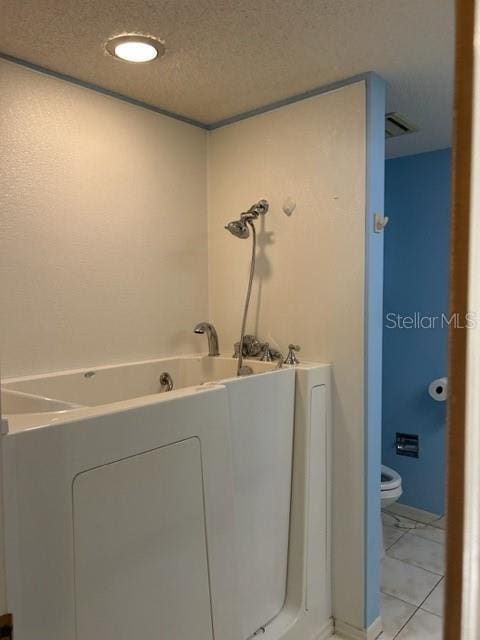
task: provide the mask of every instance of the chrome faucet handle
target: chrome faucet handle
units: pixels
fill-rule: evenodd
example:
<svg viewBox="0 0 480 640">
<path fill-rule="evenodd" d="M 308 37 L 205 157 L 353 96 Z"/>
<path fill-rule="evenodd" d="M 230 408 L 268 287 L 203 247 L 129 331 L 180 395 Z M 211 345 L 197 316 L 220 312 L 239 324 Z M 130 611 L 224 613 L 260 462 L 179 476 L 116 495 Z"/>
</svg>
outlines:
<svg viewBox="0 0 480 640">
<path fill-rule="evenodd" d="M 260 361 L 265 362 L 273 362 L 277 361 L 277 367 L 278 369 L 282 368 L 284 359 L 283 354 L 279 351 L 275 349 L 270 348 L 269 344 L 265 343 L 263 348 L 263 352 L 261 358 L 260 356 Z"/>
<path fill-rule="evenodd" d="M 293 344 L 289 344 L 288 347 L 289 351 L 287 356 L 284 361 L 284 364 L 291 365 L 295 365 L 299 364 L 299 360 L 297 357 L 295 352 L 299 352 L 301 349 L 300 345 Z"/>
<path fill-rule="evenodd" d="M 274 358 L 273 359 L 273 354 L 271 350 L 270 349 L 269 344 L 268 342 L 263 344 L 262 353 L 261 358 L 260 356 L 260 361 L 265 362 L 272 362 Z"/>
</svg>

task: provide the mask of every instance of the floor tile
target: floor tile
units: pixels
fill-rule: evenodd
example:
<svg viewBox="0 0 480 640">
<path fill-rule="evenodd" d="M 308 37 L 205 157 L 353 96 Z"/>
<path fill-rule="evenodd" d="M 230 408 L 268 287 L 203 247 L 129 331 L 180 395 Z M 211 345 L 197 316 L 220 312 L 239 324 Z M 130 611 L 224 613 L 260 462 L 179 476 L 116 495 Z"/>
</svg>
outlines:
<svg viewBox="0 0 480 640">
<path fill-rule="evenodd" d="M 416 607 L 386 594 L 381 594 L 381 616 L 383 628 L 383 634 L 380 636 L 381 640 L 393 640 L 396 635 L 409 619 L 416 612 Z"/>
<path fill-rule="evenodd" d="M 410 604 L 418 606 L 421 604 L 441 579 L 440 576 L 388 556 L 382 561 L 382 568 L 381 591 L 387 594 L 398 598 Z"/>
<path fill-rule="evenodd" d="M 405 531 L 412 528 L 414 528 L 420 524 L 412 520 L 391 512 L 386 511 L 382 511 L 382 520 L 383 524 L 390 526 L 395 526 L 400 528 Z"/>
<path fill-rule="evenodd" d="M 412 535 L 414 535 L 430 540 L 443 544 L 445 543 L 445 529 L 435 527 L 430 525 L 424 525 L 411 530 Z"/>
<path fill-rule="evenodd" d="M 387 552 L 388 556 L 397 559 L 438 574 L 442 576 L 445 572 L 445 545 L 420 537 L 412 533 L 408 533 L 400 539 Z"/>
<path fill-rule="evenodd" d="M 388 512 L 394 513 L 409 519 L 428 524 L 434 520 L 439 521 L 440 515 L 431 513 L 411 507 L 399 503 L 395 503 L 384 509 Z"/>
<path fill-rule="evenodd" d="M 381 511 L 382 523 L 385 524 L 392 524 L 394 521 L 391 515 L 387 511 L 383 510 Z"/>
<path fill-rule="evenodd" d="M 423 604 L 422 602 L 421 608 L 426 611 L 439 616 L 443 616 L 444 594 L 444 580 L 442 580 L 437 586 Z"/>
<path fill-rule="evenodd" d="M 424 611 L 418 610 L 410 621 L 405 626 L 395 640 L 442 640 L 442 619 L 439 617 Z"/>
<path fill-rule="evenodd" d="M 406 531 L 398 528 L 397 527 L 384 524 L 383 527 L 383 536 L 384 548 L 388 550 L 391 546 L 395 543 L 404 535 L 405 535 Z"/>
</svg>

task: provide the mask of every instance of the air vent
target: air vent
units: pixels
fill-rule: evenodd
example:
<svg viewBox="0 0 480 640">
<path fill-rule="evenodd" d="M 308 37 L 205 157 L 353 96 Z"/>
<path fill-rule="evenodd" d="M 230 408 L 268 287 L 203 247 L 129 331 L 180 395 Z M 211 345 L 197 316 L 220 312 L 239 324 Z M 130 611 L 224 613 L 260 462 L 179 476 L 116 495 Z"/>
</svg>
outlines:
<svg viewBox="0 0 480 640">
<path fill-rule="evenodd" d="M 418 131 L 418 127 L 407 120 L 403 116 L 396 112 L 391 112 L 386 114 L 385 121 L 385 133 L 387 138 L 391 137 L 395 137 L 416 132 Z"/>
</svg>

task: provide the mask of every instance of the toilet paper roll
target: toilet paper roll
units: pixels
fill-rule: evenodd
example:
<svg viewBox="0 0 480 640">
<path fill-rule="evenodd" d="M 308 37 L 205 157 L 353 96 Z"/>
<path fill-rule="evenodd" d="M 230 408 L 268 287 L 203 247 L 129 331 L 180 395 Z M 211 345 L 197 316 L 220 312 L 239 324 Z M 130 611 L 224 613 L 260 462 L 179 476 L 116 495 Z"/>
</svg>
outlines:
<svg viewBox="0 0 480 640">
<path fill-rule="evenodd" d="M 429 395 L 436 401 L 445 401 L 447 398 L 448 384 L 448 380 L 445 376 L 434 380 L 429 384 L 428 391 Z"/>
</svg>

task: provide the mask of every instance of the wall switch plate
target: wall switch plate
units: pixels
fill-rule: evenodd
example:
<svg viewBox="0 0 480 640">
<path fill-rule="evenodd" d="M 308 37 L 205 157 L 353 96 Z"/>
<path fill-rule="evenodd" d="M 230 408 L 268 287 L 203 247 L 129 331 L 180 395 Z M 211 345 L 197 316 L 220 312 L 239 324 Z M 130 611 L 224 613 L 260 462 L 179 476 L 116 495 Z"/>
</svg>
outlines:
<svg viewBox="0 0 480 640">
<path fill-rule="evenodd" d="M 408 434 L 396 432 L 396 451 L 397 455 L 419 458 L 419 436 L 415 434 Z"/>
</svg>

